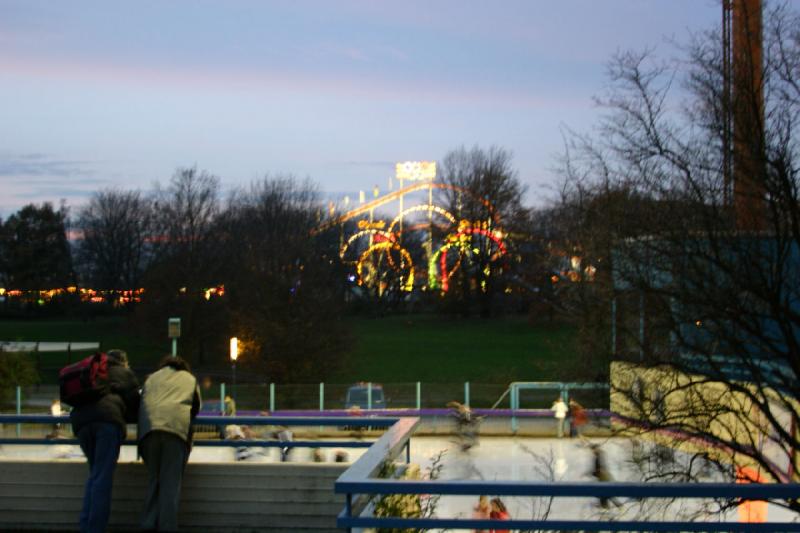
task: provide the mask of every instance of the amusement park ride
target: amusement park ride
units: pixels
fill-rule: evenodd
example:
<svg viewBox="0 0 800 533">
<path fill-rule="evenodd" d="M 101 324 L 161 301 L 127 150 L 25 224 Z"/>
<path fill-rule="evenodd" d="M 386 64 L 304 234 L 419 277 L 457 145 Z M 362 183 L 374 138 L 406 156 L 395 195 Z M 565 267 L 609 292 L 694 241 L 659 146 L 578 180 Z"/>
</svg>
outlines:
<svg viewBox="0 0 800 533">
<path fill-rule="evenodd" d="M 392 290 L 403 292 L 436 290 L 447 292 L 451 287 L 451 280 L 457 272 L 473 272 L 480 268 L 483 279 L 503 268 L 508 252 L 499 215 L 488 200 L 476 197 L 472 192 L 464 188 L 436 181 L 436 162 L 400 162 L 396 166 L 396 176 L 401 188 L 379 197 L 376 187 L 374 200 L 365 203 L 362 195 L 360 205 L 337 216 L 335 205 L 329 205 L 331 218 L 317 229 L 317 233 L 338 227 L 340 232 L 340 258 L 352 268 L 350 279 L 380 297 Z M 435 204 L 434 191 L 445 193 L 446 207 Z M 382 218 L 396 201 L 398 213 L 390 219 Z M 462 213 L 481 214 L 475 221 L 463 218 Z M 345 198 L 345 208 L 350 202 Z"/>
</svg>

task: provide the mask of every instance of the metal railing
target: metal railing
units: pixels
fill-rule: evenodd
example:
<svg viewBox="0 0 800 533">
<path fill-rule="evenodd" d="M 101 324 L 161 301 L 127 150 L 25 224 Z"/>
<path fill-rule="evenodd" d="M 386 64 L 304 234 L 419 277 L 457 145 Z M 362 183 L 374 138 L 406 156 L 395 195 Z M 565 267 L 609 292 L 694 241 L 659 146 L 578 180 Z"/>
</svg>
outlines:
<svg viewBox="0 0 800 533">
<path fill-rule="evenodd" d="M 388 409 L 421 409 L 442 408 L 453 400 L 478 409 L 505 408 L 516 410 L 549 409 L 557 396 L 574 398 L 586 408 L 607 409 L 609 405 L 608 384 L 591 383 L 541 382 L 515 382 L 508 384 L 464 382 L 439 383 L 421 382 L 386 383 L 362 383 L 369 393 L 359 407 L 367 410 L 378 407 L 375 403 L 378 388 L 384 405 Z M 205 407 L 222 412 L 221 400 L 227 395 L 235 396 L 238 410 L 247 414 L 265 411 L 270 413 L 300 410 L 307 411 L 325 411 L 345 409 L 347 405 L 347 393 L 354 383 L 314 383 L 298 384 L 242 382 L 241 377 L 235 388 L 223 378 L 200 378 Z M 58 385 L 38 385 L 16 389 L 18 401 L 27 407 L 33 402 L 41 407 L 48 406 L 52 400 L 59 397 Z M 52 375 L 57 374 L 57 369 L 52 369 Z"/>
<path fill-rule="evenodd" d="M 800 484 L 668 483 L 590 482 L 441 480 L 421 481 L 376 478 L 386 461 L 395 461 L 403 451 L 405 461 L 410 462 L 410 440 L 420 422 L 416 417 L 298 417 L 250 416 L 234 417 L 204 416 L 197 419 L 196 424 L 223 426 L 232 423 L 251 425 L 292 426 L 389 427 L 377 441 L 346 441 L 202 440 L 194 442 L 197 446 L 326 447 L 370 447 L 367 451 L 346 470 L 335 483 L 335 493 L 345 495 L 345 507 L 337 519 L 337 526 L 346 529 L 371 527 L 406 529 L 412 528 L 435 529 L 509 529 L 555 531 L 566 530 L 601 531 L 732 531 L 753 532 L 800 531 L 800 522 L 749 523 L 696 521 L 514 519 L 499 522 L 495 520 L 444 517 L 412 518 L 371 516 L 368 510 L 371 499 L 376 495 L 397 494 L 455 496 L 478 496 L 488 494 L 502 496 L 611 498 L 626 497 L 637 499 L 654 498 L 719 498 L 733 500 L 800 500 Z M 0 415 L 0 424 L 52 424 L 69 422 L 69 416 L 31 415 Z M 78 444 L 76 439 L 16 438 L 2 438 L 0 444 Z M 129 440 L 125 444 L 136 444 Z"/>
<path fill-rule="evenodd" d="M 326 426 L 364 428 L 388 428 L 397 422 L 399 418 L 381 417 L 286 417 L 264 416 L 198 416 L 194 422 L 194 426 L 208 426 L 223 427 L 231 424 L 253 426 L 273 426 L 284 427 L 307 426 Z M 333 447 L 342 448 L 369 448 L 374 441 L 334 440 L 297 440 L 241 439 L 222 440 L 212 439 L 194 439 L 193 446 L 228 447 L 252 447 L 315 448 Z M 70 423 L 70 417 L 66 415 L 61 416 L 43 415 L 0 415 L 0 424 L 41 424 L 50 425 Z M 17 437 L 2 437 L 0 441 L 2 445 L 28 445 L 79 444 L 77 438 Z M 137 440 L 128 439 L 122 444 L 135 445 Z"/>
<path fill-rule="evenodd" d="M 637 499 L 654 498 L 720 498 L 738 500 L 795 500 L 800 498 L 800 484 L 672 483 L 497 481 L 457 480 L 412 480 L 380 479 L 375 477 L 385 462 L 394 460 L 408 443 L 419 422 L 418 418 L 401 418 L 368 451 L 340 476 L 335 485 L 335 492 L 346 496 L 346 506 L 337 519 L 337 526 L 350 531 L 354 528 L 419 529 L 444 529 L 572 531 L 731 531 L 754 532 L 800 531 L 800 522 L 743 523 L 731 522 L 628 520 L 609 520 L 511 519 L 500 522 L 496 520 L 441 517 L 412 518 L 363 516 L 374 495 L 478 496 L 489 494 L 501 496 L 614 498 L 619 496 Z"/>
</svg>

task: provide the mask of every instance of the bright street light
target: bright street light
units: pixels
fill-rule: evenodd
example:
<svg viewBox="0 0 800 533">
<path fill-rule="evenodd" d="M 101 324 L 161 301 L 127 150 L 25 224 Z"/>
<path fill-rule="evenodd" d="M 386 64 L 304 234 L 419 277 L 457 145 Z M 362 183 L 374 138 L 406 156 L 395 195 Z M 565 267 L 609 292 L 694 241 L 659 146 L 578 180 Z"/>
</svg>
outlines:
<svg viewBox="0 0 800 533">
<path fill-rule="evenodd" d="M 238 342 L 238 337 L 230 337 L 230 359 L 234 364 L 238 358 L 239 353 Z"/>
<path fill-rule="evenodd" d="M 237 399 L 236 392 L 236 363 L 239 354 L 238 339 L 237 337 L 230 337 L 230 348 L 229 352 L 232 365 L 232 392 L 234 403 Z"/>
</svg>

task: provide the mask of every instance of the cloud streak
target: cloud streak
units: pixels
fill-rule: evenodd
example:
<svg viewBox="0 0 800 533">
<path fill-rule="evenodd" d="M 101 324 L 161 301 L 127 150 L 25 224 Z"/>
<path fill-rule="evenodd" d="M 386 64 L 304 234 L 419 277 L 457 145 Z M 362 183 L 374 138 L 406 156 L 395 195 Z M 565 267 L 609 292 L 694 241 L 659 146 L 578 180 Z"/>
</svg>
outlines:
<svg viewBox="0 0 800 533">
<path fill-rule="evenodd" d="M 29 153 L 15 156 L 0 156 L 0 178 L 11 178 L 52 176 L 69 177 L 81 175 L 90 175 L 94 174 L 91 161 L 56 159 L 42 153 Z"/>
</svg>

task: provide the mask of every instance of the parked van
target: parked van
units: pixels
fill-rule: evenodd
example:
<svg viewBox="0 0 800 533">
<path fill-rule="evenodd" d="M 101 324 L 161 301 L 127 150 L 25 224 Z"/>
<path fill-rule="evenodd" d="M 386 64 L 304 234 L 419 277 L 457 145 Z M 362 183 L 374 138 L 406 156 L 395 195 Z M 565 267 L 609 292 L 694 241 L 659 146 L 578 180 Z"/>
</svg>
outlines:
<svg viewBox="0 0 800 533">
<path fill-rule="evenodd" d="M 363 409 L 370 408 L 368 404 L 368 391 L 369 385 L 366 383 L 359 383 L 348 388 L 345 401 L 345 408 L 349 409 L 356 407 Z M 386 402 L 382 386 L 377 384 L 371 384 L 371 408 L 374 409 L 386 409 Z"/>
</svg>

